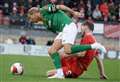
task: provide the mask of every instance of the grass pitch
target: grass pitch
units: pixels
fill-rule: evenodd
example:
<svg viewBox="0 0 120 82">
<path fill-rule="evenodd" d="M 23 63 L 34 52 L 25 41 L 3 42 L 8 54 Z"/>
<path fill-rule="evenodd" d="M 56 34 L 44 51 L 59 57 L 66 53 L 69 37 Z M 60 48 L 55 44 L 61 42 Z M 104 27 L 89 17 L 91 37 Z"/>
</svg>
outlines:
<svg viewBox="0 0 120 82">
<path fill-rule="evenodd" d="M 106 74 L 107 75 L 109 79 L 107 80 L 103 80 L 101 81 L 99 78 L 99 76 L 96 63 L 94 60 L 90 66 L 89 65 L 88 71 L 83 74 L 83 75 L 76 79 L 66 79 L 62 80 L 56 79 L 47 79 L 46 75 L 46 71 L 50 70 L 50 69 L 54 68 L 52 62 L 49 57 L 32 56 L 23 56 L 15 55 L 17 56 L 11 55 L 0 55 L 0 82 L 116 82 L 120 82 L 120 60 L 104 60 L 104 63 Z M 21 76 L 15 76 L 10 73 L 10 66 L 14 63 L 16 62 L 21 62 L 24 66 L 25 70 L 24 68 L 24 74 Z"/>
</svg>

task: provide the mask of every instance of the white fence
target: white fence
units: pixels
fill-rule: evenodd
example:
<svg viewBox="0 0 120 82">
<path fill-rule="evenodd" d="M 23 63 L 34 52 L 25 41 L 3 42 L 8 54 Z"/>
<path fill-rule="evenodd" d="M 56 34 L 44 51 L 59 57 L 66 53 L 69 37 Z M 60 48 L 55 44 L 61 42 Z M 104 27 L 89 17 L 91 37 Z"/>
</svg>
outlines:
<svg viewBox="0 0 120 82">
<path fill-rule="evenodd" d="M 14 44 L 0 44 L 0 54 L 5 55 L 26 55 L 41 56 L 48 56 L 48 51 L 47 51 L 49 47 L 44 45 L 28 45 Z M 110 50 L 112 51 L 108 51 L 108 52 L 105 56 L 104 54 L 102 55 L 99 56 L 103 59 L 105 58 L 114 59 L 120 59 L 120 51 L 116 51 Z"/>
<path fill-rule="evenodd" d="M 47 46 L 43 46 L 39 45 L 41 46 L 34 45 L 36 46 L 32 45 L 28 45 L 14 44 L 0 44 L 0 54 L 4 54 L 17 55 L 29 55 L 42 56 L 47 56 L 48 54 L 47 50 L 48 50 L 49 47 Z"/>
</svg>

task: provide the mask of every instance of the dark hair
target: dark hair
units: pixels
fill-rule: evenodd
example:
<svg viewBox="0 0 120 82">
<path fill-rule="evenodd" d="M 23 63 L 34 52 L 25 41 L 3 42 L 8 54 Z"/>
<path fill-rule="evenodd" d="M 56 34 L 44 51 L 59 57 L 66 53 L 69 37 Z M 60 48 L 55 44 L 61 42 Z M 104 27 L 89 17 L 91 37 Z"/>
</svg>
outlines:
<svg viewBox="0 0 120 82">
<path fill-rule="evenodd" d="M 94 29 L 94 24 L 92 22 L 86 21 L 81 25 L 88 26 L 88 27 L 92 32 Z"/>
</svg>

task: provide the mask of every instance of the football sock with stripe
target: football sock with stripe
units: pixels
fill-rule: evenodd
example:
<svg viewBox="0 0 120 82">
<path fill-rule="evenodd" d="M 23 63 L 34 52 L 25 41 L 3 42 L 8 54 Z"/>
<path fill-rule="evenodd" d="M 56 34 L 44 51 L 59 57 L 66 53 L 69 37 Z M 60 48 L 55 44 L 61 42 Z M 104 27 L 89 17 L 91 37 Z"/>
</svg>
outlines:
<svg viewBox="0 0 120 82">
<path fill-rule="evenodd" d="M 73 45 L 71 48 L 71 53 L 74 54 L 75 53 L 84 51 L 92 49 L 91 45 Z"/>
<path fill-rule="evenodd" d="M 51 57 L 55 66 L 56 70 L 57 69 L 61 68 L 61 60 L 60 56 L 58 52 L 54 52 L 56 53 L 51 54 Z"/>
</svg>

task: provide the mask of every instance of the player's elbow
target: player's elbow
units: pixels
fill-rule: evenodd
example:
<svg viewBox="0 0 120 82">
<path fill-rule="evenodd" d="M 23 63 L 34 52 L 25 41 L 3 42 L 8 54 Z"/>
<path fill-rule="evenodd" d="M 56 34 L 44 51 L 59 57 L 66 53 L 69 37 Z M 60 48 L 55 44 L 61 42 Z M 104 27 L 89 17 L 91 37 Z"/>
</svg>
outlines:
<svg viewBox="0 0 120 82">
<path fill-rule="evenodd" d="M 66 44 L 64 46 L 64 52 L 67 54 L 71 54 L 71 46 L 72 45 Z"/>
<path fill-rule="evenodd" d="M 52 47 L 51 46 L 48 50 L 49 55 L 50 55 L 56 52 L 56 49 Z"/>
<path fill-rule="evenodd" d="M 71 54 L 71 50 L 68 48 L 64 48 L 64 52 L 67 54 Z"/>
</svg>

